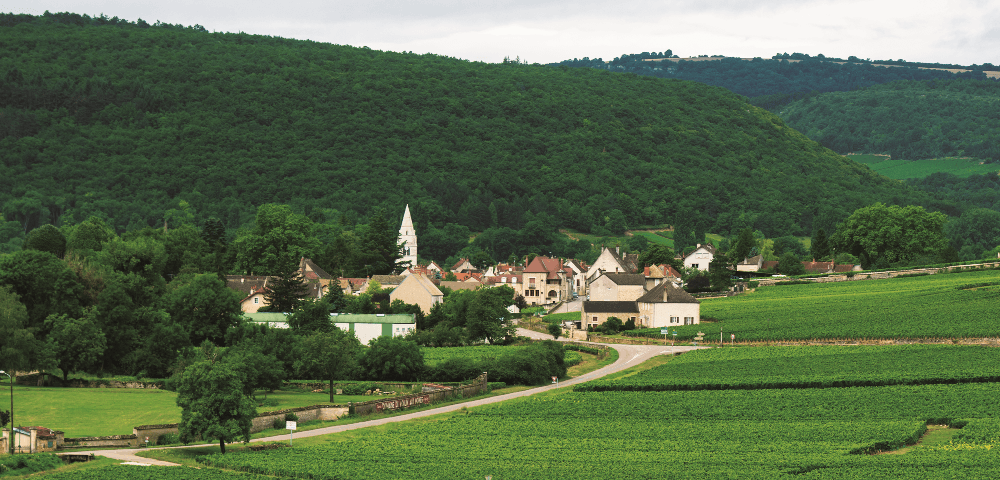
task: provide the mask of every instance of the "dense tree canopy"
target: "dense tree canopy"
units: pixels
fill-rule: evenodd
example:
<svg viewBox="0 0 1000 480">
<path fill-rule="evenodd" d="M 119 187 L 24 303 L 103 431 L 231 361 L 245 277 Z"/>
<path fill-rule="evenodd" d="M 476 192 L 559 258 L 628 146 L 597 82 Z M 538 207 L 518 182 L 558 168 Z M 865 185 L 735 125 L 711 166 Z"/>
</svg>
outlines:
<svg viewBox="0 0 1000 480">
<path fill-rule="evenodd" d="M 881 263 L 890 264 L 908 261 L 917 257 L 938 255 L 946 246 L 943 228 L 947 217 L 943 214 L 935 212 L 928 212 L 921 207 L 915 206 L 902 207 L 877 203 L 854 211 L 849 218 L 840 224 L 835 235 L 835 241 L 840 250 L 848 252 L 862 259 L 862 266 L 866 268 Z"/>
<path fill-rule="evenodd" d="M 545 244 L 529 225 L 539 218 L 546 236 L 559 227 L 598 232 L 691 219 L 693 231 L 728 231 L 737 223 L 772 234 L 808 234 L 816 218 L 829 219 L 826 228 L 869 201 L 912 195 L 912 191 L 833 154 L 784 125 L 777 117 L 722 89 L 691 82 L 580 69 L 517 64 L 481 64 L 432 55 L 396 53 L 263 36 L 206 32 L 199 28 L 107 22 L 63 14 L 38 17 L 4 16 L 0 34 L 7 55 L 0 59 L 0 150 L 5 152 L 0 171 L 0 201 L 6 222 L 17 222 L 25 232 L 48 222 L 58 226 L 97 216 L 116 232 L 183 223 L 189 209 L 204 219 L 215 218 L 231 233 L 251 223 L 245 251 L 254 248 L 255 260 L 240 259 L 241 271 L 255 273 L 272 262 L 263 222 L 253 222 L 259 206 L 271 203 L 290 205 L 290 231 L 305 231 L 301 215 L 327 227 L 338 246 L 312 256 L 333 258 L 366 240 L 361 231 L 352 237 L 339 235 L 384 206 L 392 228 L 408 202 L 419 233 L 458 224 L 474 231 L 505 227 L 521 233 L 512 247 L 499 240 L 482 250 L 495 259 L 528 253 L 532 245 Z M 98 247 L 103 239 L 89 235 L 68 236 L 68 249 Z M 328 260 L 353 272 L 359 266 Z M 439 261 L 456 252 L 435 253 Z M 304 252 L 313 245 L 293 243 Z"/>
<path fill-rule="evenodd" d="M 932 158 L 965 156 L 993 162 L 1000 162 L 1000 145 L 996 141 L 1000 131 L 1000 82 L 984 80 L 952 80 L 943 81 L 898 82 L 844 92 L 828 93 L 799 100 L 782 108 L 779 114 L 788 124 L 824 146 L 843 154 L 855 152 L 890 154 L 894 158 L 911 160 Z"/>
</svg>

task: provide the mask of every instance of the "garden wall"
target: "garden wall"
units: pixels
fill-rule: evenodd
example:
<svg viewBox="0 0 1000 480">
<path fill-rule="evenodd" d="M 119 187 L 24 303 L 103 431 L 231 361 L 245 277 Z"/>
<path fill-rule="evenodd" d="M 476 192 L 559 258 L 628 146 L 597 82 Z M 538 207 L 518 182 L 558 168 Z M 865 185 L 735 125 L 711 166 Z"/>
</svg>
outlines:
<svg viewBox="0 0 1000 480">
<path fill-rule="evenodd" d="M 417 405 L 424 405 L 436 402 L 450 400 L 456 398 L 465 398 L 488 392 L 487 374 L 484 372 L 470 384 L 452 387 L 444 387 L 430 392 L 418 393 L 385 399 L 350 404 L 351 412 L 356 415 L 367 415 L 388 410 L 395 410 Z"/>
<path fill-rule="evenodd" d="M 96 437 L 86 437 L 64 438 L 57 448 L 96 447 L 124 447 L 135 448 L 140 444 L 136 435 L 120 435 Z"/>
</svg>

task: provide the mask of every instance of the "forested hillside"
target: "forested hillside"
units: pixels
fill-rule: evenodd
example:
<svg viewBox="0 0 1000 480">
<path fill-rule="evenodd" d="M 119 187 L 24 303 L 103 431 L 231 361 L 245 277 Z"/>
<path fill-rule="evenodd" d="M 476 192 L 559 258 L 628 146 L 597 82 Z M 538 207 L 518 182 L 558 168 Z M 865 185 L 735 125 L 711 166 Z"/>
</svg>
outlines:
<svg viewBox="0 0 1000 480">
<path fill-rule="evenodd" d="M 779 114 L 789 125 L 838 153 L 860 152 L 889 154 L 894 158 L 913 160 L 931 158 L 968 156 L 995 162 L 1000 161 L 1000 93 L 1000 83 L 992 81 L 955 80 L 949 81 L 896 82 L 847 92 L 826 93 L 796 101 L 782 108 Z"/>
<path fill-rule="evenodd" d="M 777 55 L 769 59 L 755 58 L 751 60 L 727 57 L 684 59 L 676 58 L 670 50 L 660 53 L 626 54 L 607 62 L 599 58 L 564 60 L 560 65 L 603 69 L 614 72 L 625 72 L 660 78 L 671 78 L 696 81 L 725 88 L 736 93 L 752 98 L 751 102 L 765 108 L 772 109 L 811 93 L 845 91 L 902 80 L 965 79 L 986 79 L 985 71 L 998 69 L 990 64 L 968 67 L 972 71 L 960 73 L 918 67 L 951 68 L 965 68 L 957 65 L 917 64 L 901 61 L 876 62 L 851 57 L 846 60 L 797 53 Z"/>
<path fill-rule="evenodd" d="M 167 211 L 190 208 L 201 221 L 214 216 L 230 231 L 249 223 L 261 203 L 282 203 L 315 221 L 354 223 L 380 206 L 397 215 L 408 202 L 419 232 L 455 225 L 502 234 L 508 230 L 551 233 L 560 226 L 586 231 L 619 231 L 638 224 L 672 223 L 691 229 L 728 232 L 748 226 L 772 235 L 806 235 L 818 226 L 829 230 L 856 208 L 877 201 L 933 204 L 929 198 L 835 154 L 788 127 L 776 116 L 723 89 L 692 82 L 563 67 L 473 63 L 440 56 L 390 52 L 238 33 L 208 33 L 204 29 L 58 14 L 45 16 L 3 15 L 0 19 L 0 198 L 7 223 L 0 228 L 9 236 L 46 224 L 78 223 L 92 216 L 103 217 L 116 232 L 163 225 Z"/>
</svg>

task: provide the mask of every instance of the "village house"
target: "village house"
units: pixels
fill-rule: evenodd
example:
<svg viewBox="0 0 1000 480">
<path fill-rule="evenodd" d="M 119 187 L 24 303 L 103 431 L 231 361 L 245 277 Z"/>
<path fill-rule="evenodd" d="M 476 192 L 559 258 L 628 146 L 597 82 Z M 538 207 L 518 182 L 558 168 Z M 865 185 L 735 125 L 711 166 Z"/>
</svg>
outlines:
<svg viewBox="0 0 1000 480">
<path fill-rule="evenodd" d="M 390 302 L 397 300 L 401 300 L 405 303 L 418 305 L 425 314 L 429 313 L 433 305 L 443 302 L 443 293 L 427 276 L 414 274 L 406 277 L 390 294 Z"/>
<path fill-rule="evenodd" d="M 596 278 L 589 286 L 589 301 L 634 301 L 646 293 L 646 277 L 642 274 L 618 273 L 604 273 Z"/>
<path fill-rule="evenodd" d="M 226 284 L 228 288 L 240 293 L 243 297 L 240 302 L 241 310 L 245 313 L 255 313 L 268 304 L 265 295 L 269 285 L 276 277 L 268 276 L 226 275 Z M 309 259 L 302 257 L 300 261 L 297 273 L 305 282 L 303 293 L 305 298 L 316 299 L 322 298 L 329 288 L 344 288 L 341 282 L 327 273 Z"/>
<path fill-rule="evenodd" d="M 668 281 L 677 284 L 681 284 L 681 275 L 674 267 L 668 264 L 655 265 L 644 267 L 644 274 L 646 283 L 645 286 L 646 292 L 657 286 L 664 281 Z"/>
<path fill-rule="evenodd" d="M 612 317 L 616 317 L 624 323 L 630 320 L 637 323 L 637 318 L 639 315 L 639 309 L 636 301 L 584 301 L 582 304 L 580 329 L 586 329 L 589 327 L 596 327 L 602 324 Z"/>
<path fill-rule="evenodd" d="M 684 256 L 683 263 L 685 268 L 691 268 L 704 271 L 708 271 L 710 264 L 716 253 L 716 248 L 711 244 L 697 244 L 695 250 Z"/>
<path fill-rule="evenodd" d="M 569 286 L 568 275 L 572 270 L 565 266 L 561 260 L 537 255 L 524 270 L 522 275 L 524 284 L 524 299 L 530 305 L 549 305 L 568 299 Z"/>
<path fill-rule="evenodd" d="M 471 263 L 468 258 L 461 258 L 450 270 L 450 272 L 455 273 L 467 273 L 472 272 L 477 270 Z"/>
<path fill-rule="evenodd" d="M 638 273 L 637 260 L 637 255 L 629 255 L 621 256 L 619 247 L 612 250 L 604 246 L 601 253 L 592 265 L 590 265 L 586 272 L 583 288 L 583 294 L 589 294 L 590 283 L 594 281 L 597 277 L 606 272 L 611 273 Z"/>
<path fill-rule="evenodd" d="M 636 303 L 639 314 L 639 320 L 637 326 L 641 325 L 646 328 L 659 328 L 680 325 L 700 324 L 700 304 L 697 299 L 672 282 L 663 282 L 639 298 Z"/>
</svg>

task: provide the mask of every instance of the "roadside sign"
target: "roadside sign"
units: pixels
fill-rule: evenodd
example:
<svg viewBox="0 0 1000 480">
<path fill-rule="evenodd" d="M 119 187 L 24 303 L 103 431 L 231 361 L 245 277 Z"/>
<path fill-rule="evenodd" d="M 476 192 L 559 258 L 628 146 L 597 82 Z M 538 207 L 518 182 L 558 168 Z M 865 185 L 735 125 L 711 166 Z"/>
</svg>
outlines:
<svg viewBox="0 0 1000 480">
<path fill-rule="evenodd" d="M 296 430 L 297 428 L 297 422 L 295 421 L 286 421 L 286 429 L 291 430 Z"/>
<path fill-rule="evenodd" d="M 665 335 L 669 334 L 669 328 L 661 328 L 660 333 Z"/>
</svg>

